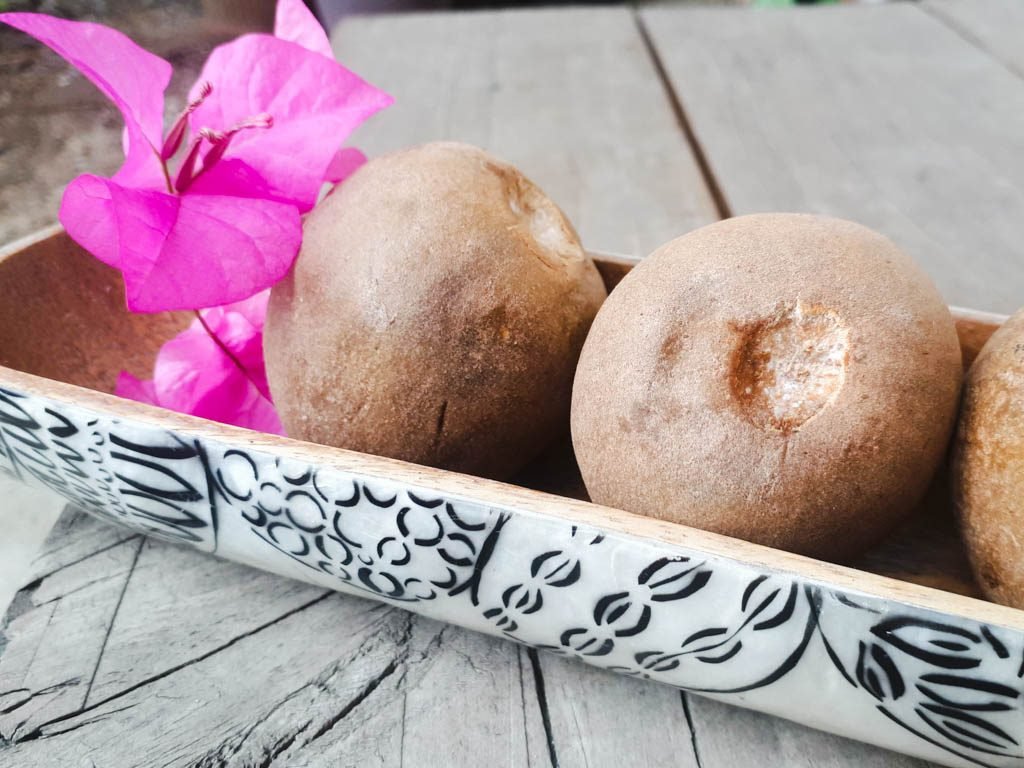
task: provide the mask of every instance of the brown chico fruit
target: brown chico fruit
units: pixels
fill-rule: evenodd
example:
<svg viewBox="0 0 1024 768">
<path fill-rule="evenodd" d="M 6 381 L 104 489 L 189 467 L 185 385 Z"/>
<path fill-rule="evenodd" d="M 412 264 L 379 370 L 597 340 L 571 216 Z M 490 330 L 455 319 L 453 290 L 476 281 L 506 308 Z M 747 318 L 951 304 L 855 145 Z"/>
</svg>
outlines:
<svg viewBox="0 0 1024 768">
<path fill-rule="evenodd" d="M 599 312 L 583 350 L 575 379 L 572 408 L 573 443 L 588 491 L 596 502 L 830 560 L 851 557 L 881 538 L 923 495 L 943 457 L 954 422 L 962 371 L 960 349 L 952 317 L 930 279 L 886 238 L 859 225 L 828 217 L 794 214 L 761 214 L 728 219 L 664 244 L 622 281 Z"/>
<path fill-rule="evenodd" d="M 583 250 L 575 231 L 558 207 L 516 169 L 471 146 L 454 143 L 434 143 L 399 151 L 368 162 L 318 205 L 305 220 L 302 249 L 290 274 L 272 289 L 265 331 L 265 352 L 270 388 L 289 437 L 501 479 L 517 471 L 567 427 L 572 377 L 585 336 L 606 292 L 596 267 Z"/>
<path fill-rule="evenodd" d="M 966 381 L 955 451 L 953 472 L 955 495 L 963 536 L 976 578 L 984 594 L 994 601 L 1024 609 L 1024 310 L 1020 310 L 994 333 L 970 368 Z"/>
</svg>

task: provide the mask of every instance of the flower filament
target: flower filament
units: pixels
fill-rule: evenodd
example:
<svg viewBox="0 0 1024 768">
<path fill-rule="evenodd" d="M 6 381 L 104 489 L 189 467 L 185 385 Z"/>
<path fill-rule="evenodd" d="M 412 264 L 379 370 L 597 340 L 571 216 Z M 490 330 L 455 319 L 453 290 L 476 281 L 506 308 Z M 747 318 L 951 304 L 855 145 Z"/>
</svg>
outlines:
<svg viewBox="0 0 1024 768">
<path fill-rule="evenodd" d="M 190 102 L 175 120 L 165 137 L 163 144 L 157 153 L 169 194 L 183 194 L 201 174 L 211 168 L 222 158 L 235 135 L 244 130 L 255 128 L 270 128 L 273 124 L 273 118 L 270 114 L 264 113 L 248 117 L 225 131 L 219 131 L 206 127 L 200 128 L 190 141 L 184 158 L 173 181 L 168 164 L 183 144 L 188 128 L 189 117 L 213 91 L 213 85 L 205 81 L 201 86 L 197 98 Z M 202 149 L 209 146 L 204 155 Z"/>
</svg>

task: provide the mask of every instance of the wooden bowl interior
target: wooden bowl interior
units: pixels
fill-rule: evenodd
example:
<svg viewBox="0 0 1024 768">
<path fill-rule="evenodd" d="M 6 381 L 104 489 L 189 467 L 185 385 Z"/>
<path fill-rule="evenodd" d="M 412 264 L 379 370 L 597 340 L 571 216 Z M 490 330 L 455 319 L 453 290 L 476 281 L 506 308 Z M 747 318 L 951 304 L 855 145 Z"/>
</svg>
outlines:
<svg viewBox="0 0 1024 768">
<path fill-rule="evenodd" d="M 161 344 L 185 327 L 191 320 L 189 313 L 133 314 L 126 309 L 123 284 L 119 272 L 99 262 L 73 242 L 64 231 L 58 229 L 15 244 L 0 253 L 0 366 L 105 392 L 113 393 L 119 372 L 126 370 L 139 377 L 150 378 L 154 357 Z"/>
<path fill-rule="evenodd" d="M 117 271 L 100 263 L 75 244 L 62 230 L 56 229 L 0 252 L 0 366 L 108 393 L 113 392 L 118 375 L 123 369 L 145 379 L 151 375 L 153 359 L 161 344 L 190 323 L 191 313 L 132 314 L 125 307 L 123 283 Z M 883 544 L 849 564 L 862 570 L 964 595 L 979 596 L 958 535 L 950 501 L 948 478 L 944 467 L 921 505 Z M 513 481 L 516 485 L 578 499 L 588 499 L 567 433 Z M 966 369 L 1001 321 L 999 316 L 954 309 Z M 618 283 L 636 263 L 626 258 L 594 254 L 609 291 Z"/>
</svg>

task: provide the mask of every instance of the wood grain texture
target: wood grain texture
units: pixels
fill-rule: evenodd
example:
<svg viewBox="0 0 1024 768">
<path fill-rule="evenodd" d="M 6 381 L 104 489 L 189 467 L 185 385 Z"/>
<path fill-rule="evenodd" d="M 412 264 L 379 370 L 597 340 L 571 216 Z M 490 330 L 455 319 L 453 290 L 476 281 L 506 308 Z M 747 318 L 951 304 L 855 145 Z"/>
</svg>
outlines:
<svg viewBox="0 0 1024 768">
<path fill-rule="evenodd" d="M 1017 75 L 934 16 L 907 2 L 872 6 L 848 5 L 753 12 L 728 8 L 662 7 L 641 12 L 730 210 L 735 214 L 773 210 L 819 212 L 854 219 L 891 237 L 930 272 L 949 303 L 1011 313 L 1021 304 L 1024 288 L 1019 222 L 1024 218 L 1024 86 Z"/>
<path fill-rule="evenodd" d="M 396 97 L 396 103 L 368 123 L 352 140 L 371 156 L 413 143 L 450 138 L 478 145 L 520 168 L 566 212 L 587 246 L 643 257 L 663 242 L 716 218 L 713 204 L 628 9 L 592 8 L 368 17 L 347 22 L 334 31 L 333 42 L 338 59 Z"/>
<path fill-rule="evenodd" d="M 49 573 L 21 590 L 7 619 L 0 669 L 0 753 L 10 765 L 40 766 L 89 760 L 107 766 L 220 765 L 401 765 L 406 755 L 412 765 L 477 765 L 481 759 L 500 767 L 546 763 L 549 754 L 530 661 L 524 648 L 436 623 L 372 601 L 346 597 L 209 558 L 201 553 L 134 537 Z M 68 540 L 88 537 L 95 522 L 70 510 L 47 544 L 47 552 L 66 550 Z M 125 750 L 119 739 L 127 732 L 145 751 Z"/>
<path fill-rule="evenodd" d="M 530 652 L 542 671 L 553 749 L 562 768 L 616 768 L 623 765 L 696 767 L 701 766 L 694 751 L 694 739 L 681 704 L 680 692 L 664 686 L 651 685 L 645 681 L 611 674 L 581 675 L 578 664 L 563 658 Z"/>
<path fill-rule="evenodd" d="M 0 530 L 3 534 L 0 538 L 0 612 L 5 611 L 18 588 L 25 582 L 25 578 L 31 567 L 33 558 L 59 517 L 66 503 L 65 499 L 55 493 L 25 486 L 12 478 L 0 476 Z"/>
<path fill-rule="evenodd" d="M 812 729 L 773 717 L 743 711 L 725 704 L 683 694 L 683 704 L 697 737 L 693 745 L 701 768 L 732 768 L 739 766 L 777 765 L 789 768 L 820 768 L 824 766 L 856 766 L 860 768 L 921 768 L 930 764 L 885 750 L 835 736 L 825 737 Z"/>
<path fill-rule="evenodd" d="M 0 664 L 0 736 L 7 740 L 17 740 L 25 737 L 53 716 L 75 711 L 85 705 L 119 604 L 143 541 L 142 537 L 134 536 L 33 581 L 16 595 L 5 620 L 3 648 Z"/>
<path fill-rule="evenodd" d="M 923 9 L 942 20 L 969 42 L 983 49 L 1017 75 L 1024 79 L 1024 10 L 1024 4 L 1016 0 L 926 0 L 920 4 Z"/>
<path fill-rule="evenodd" d="M 144 378 L 151 374 L 153 360 L 161 344 L 186 327 L 193 317 L 190 313 L 133 314 L 126 309 L 123 281 L 119 272 L 91 256 L 58 227 L 53 227 L 0 249 L 0 364 L 111 393 L 122 369 Z"/>
</svg>

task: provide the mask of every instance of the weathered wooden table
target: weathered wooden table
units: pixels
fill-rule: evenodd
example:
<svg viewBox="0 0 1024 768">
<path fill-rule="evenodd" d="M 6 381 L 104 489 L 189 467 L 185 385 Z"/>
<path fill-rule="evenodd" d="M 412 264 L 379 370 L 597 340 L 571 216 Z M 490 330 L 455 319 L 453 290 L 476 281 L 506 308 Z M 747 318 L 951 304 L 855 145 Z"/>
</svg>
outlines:
<svg viewBox="0 0 1024 768">
<path fill-rule="evenodd" d="M 930 269 L 949 302 L 1008 313 L 1024 303 L 1024 8 L 1019 0 L 927 0 L 921 3 L 762 11 L 731 8 L 614 8 L 381 17 L 348 21 L 334 35 L 341 60 L 397 96 L 397 104 L 356 138 L 372 154 L 428 139 L 455 138 L 479 144 L 520 166 L 565 208 L 591 248 L 643 255 L 665 240 L 723 216 L 761 210 L 817 211 L 853 218 L 890 235 Z M 8 613 L 0 644 L 0 765 L 11 766 L 542 766 L 924 765 L 917 761 L 637 680 L 626 679 L 413 616 L 399 609 L 305 586 L 112 529 L 70 510 L 65 512 Z"/>
</svg>

